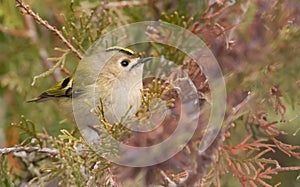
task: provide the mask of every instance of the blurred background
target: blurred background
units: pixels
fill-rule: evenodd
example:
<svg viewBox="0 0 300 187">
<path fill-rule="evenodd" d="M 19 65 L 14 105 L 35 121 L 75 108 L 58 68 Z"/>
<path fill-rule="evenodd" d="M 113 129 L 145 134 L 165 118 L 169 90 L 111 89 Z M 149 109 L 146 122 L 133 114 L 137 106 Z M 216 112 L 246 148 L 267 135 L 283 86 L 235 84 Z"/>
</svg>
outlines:
<svg viewBox="0 0 300 187">
<path fill-rule="evenodd" d="M 65 1 L 53 0 L 25 0 L 26 4 L 50 25 L 55 26 L 75 48 L 83 54 L 94 41 L 101 35 L 118 26 L 139 21 L 150 20 L 156 20 L 165 21 L 185 28 L 202 38 L 215 55 L 222 69 L 225 78 L 228 97 L 227 115 L 234 119 L 225 135 L 224 145 L 239 145 L 248 134 L 252 134 L 251 140 L 267 139 L 266 143 L 275 144 L 270 138 L 260 127 L 257 121 L 257 114 L 263 114 L 262 118 L 268 122 L 277 121 L 276 125 L 278 129 L 287 132 L 275 138 L 287 144 L 299 146 L 300 134 L 300 66 L 300 2 L 296 0 L 170 0 L 163 1 L 155 0 L 127 1 L 69 0 Z M 80 60 L 75 54 L 69 51 L 60 38 L 40 23 L 38 23 L 21 8 L 16 7 L 16 0 L 0 0 L 0 134 L 0 147 L 12 147 L 20 144 L 28 137 L 20 129 L 10 124 L 18 124 L 25 119 L 33 122 L 37 132 L 46 132 L 50 136 L 57 137 L 61 129 L 72 130 L 75 126 L 67 122 L 57 107 L 54 102 L 35 103 L 25 103 L 29 99 L 35 97 L 74 70 Z M 299 148 L 292 151 L 299 152 L 294 154 L 274 148 L 276 152 L 268 152 L 262 157 L 275 159 L 281 166 L 300 166 Z M 284 171 L 266 180 L 272 186 L 281 181 L 281 186 L 300 186 L 299 176 L 300 171 Z M 223 168 L 218 174 L 221 186 L 242 186 L 240 179 L 233 175 L 233 170 L 228 172 Z M 256 97 L 246 103 L 247 107 L 237 114 L 232 114 L 232 108 L 237 106 L 246 98 L 249 92 L 254 93 Z M 13 171 L 23 170 L 18 161 L 12 157 L 8 159 L 8 165 L 14 167 Z M 215 186 L 218 182 L 213 182 L 209 185 Z M 212 168 L 217 161 L 209 164 Z M 158 52 L 153 55 L 161 56 Z M 256 185 L 263 186 L 262 182 Z"/>
</svg>

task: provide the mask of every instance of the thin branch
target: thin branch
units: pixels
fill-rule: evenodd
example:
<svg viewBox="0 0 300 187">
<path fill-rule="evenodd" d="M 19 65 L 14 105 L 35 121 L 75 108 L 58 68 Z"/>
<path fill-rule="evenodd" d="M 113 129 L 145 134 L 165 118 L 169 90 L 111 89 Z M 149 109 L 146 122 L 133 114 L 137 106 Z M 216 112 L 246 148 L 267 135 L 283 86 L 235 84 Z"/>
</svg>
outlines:
<svg viewBox="0 0 300 187">
<path fill-rule="evenodd" d="M 166 173 L 162 170 L 161 169 L 160 173 L 166 186 L 176 186 L 178 185 L 174 182 L 176 181 L 174 181 L 168 177 Z"/>
<path fill-rule="evenodd" d="M 39 54 L 43 64 L 48 68 L 53 68 L 53 64 L 47 60 L 48 58 L 48 54 L 44 47 L 39 45 L 37 33 L 36 28 L 31 17 L 28 15 L 24 15 L 24 20 L 27 30 L 27 35 L 32 42 L 36 45 L 37 45 Z M 57 81 L 58 81 L 63 78 L 62 77 L 61 73 L 58 71 L 53 71 L 53 73 L 52 75 L 56 82 Z"/>
<path fill-rule="evenodd" d="M 269 93 L 271 97 L 275 97 L 275 99 L 273 103 L 273 107 L 274 107 L 276 113 L 281 115 L 281 121 L 285 121 L 286 108 L 283 103 L 281 99 L 282 95 L 280 89 L 279 91 L 279 86 L 272 86 L 272 89 L 271 87 Z"/>
<path fill-rule="evenodd" d="M 38 146 L 34 147 L 28 147 L 18 146 L 14 146 L 16 147 L 0 148 L 0 156 L 1 156 L 14 152 L 14 153 L 24 151 L 28 153 L 35 152 L 43 153 L 47 153 L 53 155 L 57 155 L 59 153 L 57 149 L 44 148 L 36 147 Z"/>
<path fill-rule="evenodd" d="M 192 27 L 191 32 L 195 33 L 199 32 L 201 28 L 200 29 L 198 28 L 201 24 L 205 23 L 202 27 L 203 29 L 203 27 L 208 25 L 210 21 L 211 20 L 221 15 L 228 7 L 229 6 L 224 6 L 219 10 L 211 14 L 211 10 L 213 6 L 213 4 L 209 4 L 209 2 L 207 2 L 208 4 L 207 3 L 207 8 L 202 15 L 202 16 L 199 20 L 194 23 Z"/>
<path fill-rule="evenodd" d="M 290 167 L 282 167 L 276 168 L 276 171 L 280 172 L 283 171 L 296 171 L 300 170 L 300 166 L 292 166 Z"/>
<path fill-rule="evenodd" d="M 39 16 L 31 10 L 29 6 L 25 4 L 24 3 L 22 0 L 16 0 L 16 6 L 21 8 L 20 9 L 21 13 L 30 15 L 37 23 L 42 25 L 49 30 L 55 33 L 69 49 L 74 53 L 75 53 L 78 58 L 81 59 L 83 58 L 80 52 L 76 49 L 75 48 L 63 35 L 60 31 L 53 26 L 51 26 L 48 22 L 44 20 Z"/>
<path fill-rule="evenodd" d="M 296 151 L 300 149 L 300 146 L 295 146 L 288 144 L 282 142 L 275 138 L 277 137 L 286 134 L 285 132 L 278 129 L 278 127 L 274 126 L 278 123 L 277 121 L 269 122 L 264 120 L 263 117 L 264 113 L 262 113 L 257 115 L 257 119 L 260 127 L 270 139 L 271 139 L 278 149 L 289 156 L 292 156 L 298 159 L 300 159 L 300 153 Z"/>
<path fill-rule="evenodd" d="M 61 68 L 61 70 L 66 68 L 63 67 L 63 65 L 67 55 L 69 54 L 69 50 L 66 50 L 66 51 L 61 57 L 57 58 L 54 59 L 58 59 L 57 63 L 55 65 L 51 65 L 51 67 L 49 67 L 49 70 L 38 75 L 34 76 L 33 81 L 31 85 L 33 86 L 35 84 L 36 80 L 42 77 L 45 77 L 51 74 L 55 74 L 58 67 L 60 66 Z M 68 70 L 66 70 L 66 73 L 68 73 Z M 44 51 L 46 52 L 45 49 Z"/>
<path fill-rule="evenodd" d="M 206 20 L 210 20 L 215 18 L 216 17 L 217 17 L 223 13 L 228 7 L 226 6 L 222 8 L 216 12 L 211 15 L 206 15 L 201 19 Z"/>
<path fill-rule="evenodd" d="M 105 8 L 111 8 L 122 7 L 137 6 L 142 6 L 148 3 L 146 2 L 148 1 L 143 0 L 145 1 L 128 1 L 112 2 L 107 2 L 109 3 L 105 4 Z"/>
<path fill-rule="evenodd" d="M 232 112 L 227 118 L 225 122 L 226 128 L 226 129 L 230 128 L 230 126 L 234 120 L 235 120 L 245 113 L 247 110 L 247 106 L 250 102 L 251 100 L 255 98 L 255 93 L 248 92 L 248 94 L 246 98 L 244 99 L 238 104 L 232 108 Z"/>
<path fill-rule="evenodd" d="M 101 161 L 97 161 L 91 170 L 92 175 L 90 176 L 86 183 L 86 186 L 88 187 L 93 186 L 93 183 L 97 175 L 97 172 L 96 172 L 99 168 L 100 166 L 101 168 L 101 164 L 102 162 Z"/>
</svg>

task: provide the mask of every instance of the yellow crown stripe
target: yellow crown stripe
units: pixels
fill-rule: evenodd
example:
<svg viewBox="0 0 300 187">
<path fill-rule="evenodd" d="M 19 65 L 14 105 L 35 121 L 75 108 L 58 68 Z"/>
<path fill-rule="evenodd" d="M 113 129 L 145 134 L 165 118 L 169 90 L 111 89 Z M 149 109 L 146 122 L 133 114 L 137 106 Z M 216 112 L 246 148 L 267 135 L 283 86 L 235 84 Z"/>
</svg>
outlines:
<svg viewBox="0 0 300 187">
<path fill-rule="evenodd" d="M 135 52 L 134 51 L 130 49 L 117 46 L 113 46 L 108 48 L 107 47 L 106 51 L 112 51 L 117 50 L 115 51 L 123 52 L 130 55 L 135 55 Z"/>
</svg>

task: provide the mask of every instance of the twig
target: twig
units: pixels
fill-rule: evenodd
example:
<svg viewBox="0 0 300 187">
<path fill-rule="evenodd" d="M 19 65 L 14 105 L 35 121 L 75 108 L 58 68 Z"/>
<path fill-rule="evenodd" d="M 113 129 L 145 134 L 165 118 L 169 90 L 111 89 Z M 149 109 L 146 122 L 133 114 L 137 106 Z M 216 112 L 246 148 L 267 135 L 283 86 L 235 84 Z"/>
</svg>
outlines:
<svg viewBox="0 0 300 187">
<path fill-rule="evenodd" d="M 168 177 L 166 173 L 162 170 L 161 169 L 160 173 L 163 178 L 164 182 L 166 186 L 173 186 L 171 187 L 176 186 L 178 185 L 173 181 L 173 180 Z"/>
<path fill-rule="evenodd" d="M 89 187 L 93 186 L 93 182 L 95 179 L 97 174 L 96 170 L 99 169 L 101 162 L 102 161 L 97 161 L 91 170 L 92 175 L 91 175 L 87 181 L 85 186 Z"/>
<path fill-rule="evenodd" d="M 296 171 L 300 170 L 300 166 L 293 166 L 291 167 L 284 167 L 276 168 L 275 170 L 279 172 L 284 171 Z"/>
<path fill-rule="evenodd" d="M 20 7 L 21 13 L 30 15 L 36 22 L 42 25 L 48 29 L 49 30 L 55 33 L 69 49 L 74 53 L 75 53 L 78 58 L 81 59 L 83 58 L 80 52 L 64 37 L 60 31 L 53 26 L 51 26 L 48 22 L 44 20 L 39 16 L 31 10 L 29 6 L 25 4 L 24 3 L 22 0 L 16 0 L 16 6 L 19 7 Z"/>
<path fill-rule="evenodd" d="M 36 46 L 37 44 L 39 54 L 43 64 L 48 68 L 53 68 L 53 64 L 47 60 L 48 58 L 48 54 L 44 47 L 40 46 L 38 42 L 38 38 L 36 28 L 31 17 L 28 15 L 24 15 L 24 21 L 27 29 L 26 34 L 27 32 L 27 35 Z M 57 81 L 58 81 L 63 78 L 62 77 L 61 73 L 58 71 L 53 71 L 53 73 L 52 75 L 56 82 Z"/>
<path fill-rule="evenodd" d="M 217 17 L 223 13 L 227 8 L 226 6 L 222 8 L 216 12 L 211 15 L 207 15 L 202 18 L 204 20 L 210 20 L 215 18 L 216 17 Z"/>
<path fill-rule="evenodd" d="M 65 59 L 69 52 L 69 50 L 68 50 L 59 58 L 57 59 L 59 59 L 55 65 L 51 65 L 51 67 L 49 67 L 49 70 L 38 75 L 34 76 L 33 81 L 31 85 L 32 87 L 35 84 L 36 80 L 42 77 L 45 77 L 51 74 L 55 74 L 58 67 L 61 66 L 62 69 L 63 67 L 63 66 Z M 61 78 L 58 80 L 57 80 L 58 82 Z"/>
<path fill-rule="evenodd" d="M 240 117 L 240 116 L 246 112 L 247 112 L 247 108 L 246 108 L 250 101 L 256 97 L 255 93 L 248 92 L 248 94 L 246 98 L 245 98 L 238 104 L 232 108 L 232 112 L 227 118 L 225 122 L 225 124 L 226 132 L 230 127 L 230 126 L 234 120 L 235 120 Z"/>
<path fill-rule="evenodd" d="M 145 1 L 128 1 L 112 2 L 107 2 L 109 3 L 105 4 L 105 8 L 113 8 L 120 7 L 135 6 L 141 6 L 147 4 L 147 1 L 143 0 Z"/>
<path fill-rule="evenodd" d="M 279 91 L 279 86 L 272 86 L 272 89 L 271 87 L 269 93 L 271 97 L 275 97 L 275 99 L 273 103 L 273 107 L 274 107 L 276 113 L 281 115 L 281 121 L 285 121 L 286 108 L 281 99 L 282 95 L 280 89 Z"/>
<path fill-rule="evenodd" d="M 227 9 L 229 7 L 222 4 L 224 3 L 219 4 L 223 6 L 222 8 L 213 13 L 211 13 L 211 11 L 213 7 L 214 4 L 210 4 L 208 0 L 207 2 L 207 7 L 203 14 L 201 18 L 193 24 L 190 30 L 194 33 L 198 33 L 202 31 L 205 27 L 207 27 L 211 25 L 211 20 L 212 20 L 224 13 Z M 221 30 L 221 34 L 224 34 L 227 29 L 228 31 L 228 28 L 225 28 L 220 24 L 216 22 L 213 25 L 220 29 Z M 213 3 L 217 3 L 219 2 L 215 2 Z M 220 35 L 219 33 L 217 36 Z M 226 40 L 226 37 L 225 38 Z"/>
<path fill-rule="evenodd" d="M 1 156 L 14 152 L 14 153 L 17 152 L 25 151 L 25 152 L 29 153 L 33 152 L 46 153 L 53 155 L 57 155 L 59 153 L 57 149 L 44 148 L 36 147 L 28 147 L 18 146 L 14 146 L 16 147 L 0 148 L 0 156 Z"/>
<path fill-rule="evenodd" d="M 295 146 L 281 142 L 280 140 L 276 139 L 276 137 L 286 134 L 285 132 L 280 130 L 276 127 L 274 125 L 278 123 L 277 121 L 269 122 L 265 121 L 263 118 L 263 113 L 257 115 L 258 122 L 260 127 L 270 139 L 271 139 L 278 149 L 289 156 L 292 156 L 298 159 L 300 159 L 300 153 L 295 150 L 300 150 L 300 146 Z"/>
</svg>

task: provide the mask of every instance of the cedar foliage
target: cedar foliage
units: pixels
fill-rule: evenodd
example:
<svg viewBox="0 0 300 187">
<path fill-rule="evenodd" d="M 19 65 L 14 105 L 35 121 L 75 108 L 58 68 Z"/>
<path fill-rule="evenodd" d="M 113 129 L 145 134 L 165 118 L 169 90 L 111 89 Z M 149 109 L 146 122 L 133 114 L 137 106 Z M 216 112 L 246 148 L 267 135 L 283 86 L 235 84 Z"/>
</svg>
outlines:
<svg viewBox="0 0 300 187">
<path fill-rule="evenodd" d="M 0 61 L 1 65 L 0 74 L 0 121 L 5 139 L 0 152 L 0 186 L 15 186 L 29 184 L 69 186 L 143 186 L 147 185 L 160 186 L 294 186 L 299 185 L 300 156 L 299 147 L 300 71 L 300 19 L 299 2 L 295 0 L 251 0 L 187 1 L 183 0 L 173 1 L 169 0 L 165 1 L 148 0 L 142 1 L 110 1 L 76 0 L 62 1 L 52 0 L 42 2 L 38 1 L 5 0 L 0 2 Z M 98 155 L 94 149 L 84 141 L 75 127 L 67 122 L 51 102 L 37 105 L 24 104 L 25 100 L 34 96 L 74 70 L 88 47 L 102 35 L 119 26 L 145 20 L 158 20 L 178 25 L 201 37 L 215 55 L 222 69 L 227 85 L 227 111 L 222 129 L 211 146 L 202 154 L 198 154 L 197 147 L 201 138 L 201 125 L 192 139 L 182 151 L 164 163 L 144 168 L 132 168 L 117 166 Z M 173 48 L 152 43 L 150 53 L 154 56 L 176 61 L 191 77 L 199 93 L 199 99 L 203 105 L 209 101 L 209 88 L 201 71 L 192 61 L 185 60 L 180 52 Z M 168 102 L 168 107 L 176 107 L 176 95 L 168 85 L 158 80 L 145 81 L 144 100 L 139 113 L 146 113 L 150 100 L 163 95 Z M 174 127 L 173 120 L 168 120 L 168 127 L 162 127 L 155 133 L 145 136 L 137 134 L 127 141 L 133 145 L 144 146 L 158 142 L 171 134 Z M 122 126 L 105 123 L 105 128 L 113 137 L 122 139 L 131 135 Z M 99 120 L 106 122 L 99 107 Z"/>
</svg>

